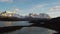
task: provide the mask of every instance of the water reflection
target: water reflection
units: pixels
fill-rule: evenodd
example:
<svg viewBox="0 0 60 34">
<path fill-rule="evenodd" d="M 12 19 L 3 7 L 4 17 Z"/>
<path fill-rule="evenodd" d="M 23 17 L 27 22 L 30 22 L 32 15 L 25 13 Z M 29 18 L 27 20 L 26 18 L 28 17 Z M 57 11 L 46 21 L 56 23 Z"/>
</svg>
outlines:
<svg viewBox="0 0 60 34">
<path fill-rule="evenodd" d="M 20 30 L 17 30 L 12 32 L 6 33 L 3 34 L 38 34 L 36 33 L 41 34 L 52 34 L 53 31 L 54 33 L 54 31 L 47 29 L 39 27 L 24 27 Z M 11 26 L 28 26 L 32 24 L 33 23 L 28 23 L 28 21 L 0 21 L 0 27 Z"/>
<path fill-rule="evenodd" d="M 28 23 L 28 21 L 0 21 L 0 27 L 11 26 L 27 26 L 32 25 L 32 23 Z"/>
<path fill-rule="evenodd" d="M 3 24 L 6 26 L 13 26 L 13 22 L 8 22 L 8 21 Z"/>
<path fill-rule="evenodd" d="M 11 26 L 12 26 L 12 23 L 14 22 L 8 21 L 0 21 L 0 27 Z"/>
</svg>

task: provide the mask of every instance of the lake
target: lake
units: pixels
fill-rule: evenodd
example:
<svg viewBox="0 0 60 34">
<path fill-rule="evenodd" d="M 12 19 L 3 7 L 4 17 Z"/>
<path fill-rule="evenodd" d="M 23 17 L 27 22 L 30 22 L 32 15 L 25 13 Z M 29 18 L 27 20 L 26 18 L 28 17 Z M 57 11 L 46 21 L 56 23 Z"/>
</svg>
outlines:
<svg viewBox="0 0 60 34">
<path fill-rule="evenodd" d="M 52 34 L 52 32 L 56 32 L 55 31 L 48 29 L 40 27 L 23 27 L 23 28 L 12 32 L 2 33 L 5 34 Z M 31 23 L 30 23 L 27 21 L 0 21 L 0 27 L 11 26 L 28 26 L 33 24 Z"/>
</svg>

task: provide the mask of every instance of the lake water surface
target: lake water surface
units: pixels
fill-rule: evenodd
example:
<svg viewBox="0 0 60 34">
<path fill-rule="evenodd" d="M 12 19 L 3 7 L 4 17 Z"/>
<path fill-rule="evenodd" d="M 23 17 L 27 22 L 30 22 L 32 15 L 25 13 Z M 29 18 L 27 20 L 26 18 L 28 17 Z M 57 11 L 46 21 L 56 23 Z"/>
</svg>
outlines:
<svg viewBox="0 0 60 34">
<path fill-rule="evenodd" d="M 20 30 L 17 30 L 12 32 L 2 33 L 5 34 L 52 34 L 50 33 L 55 32 L 53 31 L 45 28 L 37 27 L 24 27 Z M 0 21 L 0 27 L 11 26 L 28 26 L 33 24 L 31 23 L 30 23 L 27 21 Z"/>
</svg>

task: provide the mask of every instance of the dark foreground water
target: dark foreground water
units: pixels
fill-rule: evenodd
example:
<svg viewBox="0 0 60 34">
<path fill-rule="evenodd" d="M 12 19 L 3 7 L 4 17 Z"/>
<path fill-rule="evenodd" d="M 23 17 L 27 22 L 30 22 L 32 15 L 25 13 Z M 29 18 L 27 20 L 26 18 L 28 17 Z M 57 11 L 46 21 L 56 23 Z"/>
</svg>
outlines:
<svg viewBox="0 0 60 34">
<path fill-rule="evenodd" d="M 45 28 L 37 27 L 24 27 L 20 30 L 21 29 L 11 32 L 3 33 L 4 34 L 52 34 L 52 32 L 56 32 Z M 27 22 L 29 21 L 0 21 L 0 27 L 11 26 L 28 26 L 32 24 L 32 23 Z M 1 33 L 1 34 L 2 34 L 2 33 Z"/>
</svg>

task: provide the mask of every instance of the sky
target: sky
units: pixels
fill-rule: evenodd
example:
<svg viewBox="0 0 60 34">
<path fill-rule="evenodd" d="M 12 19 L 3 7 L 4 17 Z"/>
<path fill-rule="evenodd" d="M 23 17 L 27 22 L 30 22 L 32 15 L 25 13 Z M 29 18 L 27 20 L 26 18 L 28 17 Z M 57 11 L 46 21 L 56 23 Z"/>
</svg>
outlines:
<svg viewBox="0 0 60 34">
<path fill-rule="evenodd" d="M 50 15 L 51 18 L 52 16 L 52 18 L 60 16 L 60 0 L 0 0 L 0 11 L 10 10 L 11 11 L 15 11 L 13 10 L 17 11 L 18 14 L 27 15 L 30 13 L 37 13 L 37 14 L 41 13 L 45 13 Z"/>
</svg>

